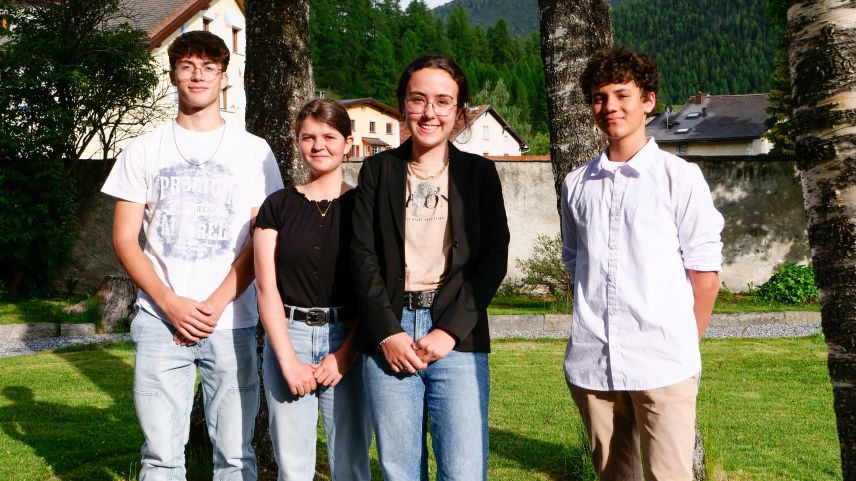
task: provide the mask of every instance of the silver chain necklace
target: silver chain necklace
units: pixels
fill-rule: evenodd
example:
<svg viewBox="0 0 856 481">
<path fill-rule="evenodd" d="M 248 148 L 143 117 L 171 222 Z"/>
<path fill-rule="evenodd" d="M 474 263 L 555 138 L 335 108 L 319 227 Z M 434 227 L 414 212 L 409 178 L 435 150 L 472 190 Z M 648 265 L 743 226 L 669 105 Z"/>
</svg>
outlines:
<svg viewBox="0 0 856 481">
<path fill-rule="evenodd" d="M 174 142 L 177 151 L 182 159 L 189 164 L 193 166 L 200 166 L 210 161 L 215 157 L 218 152 L 223 140 L 225 135 L 226 127 L 225 122 L 222 128 L 221 136 L 219 140 L 216 148 L 212 155 L 207 159 L 203 161 L 199 161 L 195 158 L 191 158 L 189 159 L 182 153 L 177 141 L 176 130 L 175 124 L 178 122 L 174 121 L 172 125 L 172 130 Z"/>
</svg>

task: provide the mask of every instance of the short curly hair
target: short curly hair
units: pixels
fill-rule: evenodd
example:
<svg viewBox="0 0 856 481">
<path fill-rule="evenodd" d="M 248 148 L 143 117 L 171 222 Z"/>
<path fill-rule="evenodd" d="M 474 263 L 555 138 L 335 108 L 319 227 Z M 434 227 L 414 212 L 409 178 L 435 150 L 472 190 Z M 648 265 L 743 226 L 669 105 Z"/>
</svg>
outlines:
<svg viewBox="0 0 856 481">
<path fill-rule="evenodd" d="M 230 53 L 224 41 L 218 36 L 212 33 L 205 31 L 190 31 L 182 34 L 173 41 L 168 48 L 168 55 L 170 66 L 170 70 L 174 70 L 178 61 L 183 58 L 191 56 L 196 56 L 202 59 L 206 59 L 214 63 L 219 63 L 224 71 L 228 68 L 230 57 Z"/>
<path fill-rule="evenodd" d="M 659 71 L 655 62 L 651 57 L 643 53 L 639 53 L 623 46 L 612 49 L 610 48 L 598 51 L 590 58 L 580 78 L 580 86 L 586 103 L 590 105 L 592 101 L 592 90 L 602 85 L 611 83 L 622 84 L 632 81 L 638 85 L 646 97 L 649 93 L 658 93 L 658 85 Z"/>
</svg>

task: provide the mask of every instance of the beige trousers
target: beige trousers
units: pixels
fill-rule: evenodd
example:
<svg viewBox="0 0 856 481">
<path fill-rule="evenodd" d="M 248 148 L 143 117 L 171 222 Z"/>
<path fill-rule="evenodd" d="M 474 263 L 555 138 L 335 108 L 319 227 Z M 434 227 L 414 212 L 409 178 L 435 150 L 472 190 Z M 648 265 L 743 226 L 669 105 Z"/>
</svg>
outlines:
<svg viewBox="0 0 856 481">
<path fill-rule="evenodd" d="M 643 471 L 646 481 L 692 481 L 692 455 L 695 439 L 695 421 L 698 378 L 694 376 L 684 381 L 665 387 L 643 391 L 593 391 L 569 384 L 572 397 L 578 408 L 588 434 L 591 445 L 593 464 L 601 481 L 641 481 Z"/>
</svg>

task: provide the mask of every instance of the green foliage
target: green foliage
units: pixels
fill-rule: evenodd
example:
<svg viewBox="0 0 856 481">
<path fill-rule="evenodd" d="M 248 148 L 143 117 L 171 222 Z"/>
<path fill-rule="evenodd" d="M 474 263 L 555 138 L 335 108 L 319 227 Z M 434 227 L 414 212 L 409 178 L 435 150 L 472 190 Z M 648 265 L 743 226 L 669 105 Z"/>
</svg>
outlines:
<svg viewBox="0 0 856 481">
<path fill-rule="evenodd" d="M 530 295 L 537 294 L 545 292 L 554 298 L 556 302 L 570 302 L 573 292 L 567 270 L 561 259 L 562 240 L 560 234 L 552 236 L 539 235 L 535 242 L 532 256 L 524 260 L 517 260 L 516 265 L 523 273 L 522 284 Z"/>
<path fill-rule="evenodd" d="M 625 0 L 612 9 L 616 44 L 623 44 L 652 55 L 660 68 L 660 96 L 665 104 L 680 103 L 699 90 L 711 94 L 738 94 L 767 92 L 771 86 L 774 51 L 781 35 L 764 16 L 766 0 Z"/>
<path fill-rule="evenodd" d="M 768 129 L 763 136 L 774 144 L 770 153 L 774 155 L 793 156 L 795 152 L 795 136 L 793 123 L 791 119 L 793 112 L 793 104 L 791 94 L 791 81 L 788 60 L 787 19 L 786 14 L 788 5 L 786 0 L 767 0 L 766 15 L 768 20 L 780 34 L 780 40 L 777 47 L 773 67 L 773 75 L 769 98 L 770 104 L 767 110 L 770 117 L 766 122 Z"/>
<path fill-rule="evenodd" d="M 782 264 L 769 280 L 759 287 L 759 294 L 764 300 L 793 304 L 797 304 L 809 302 L 817 302 L 819 296 L 815 281 L 813 269 L 810 265 L 806 266 L 793 264 Z"/>
<path fill-rule="evenodd" d="M 86 146 L 94 139 L 115 136 L 111 128 L 122 124 L 122 114 L 149 97 L 159 75 L 146 45 L 146 32 L 130 28 L 118 18 L 119 0 L 81 0 L 73 2 L 2 2 L 0 12 L 12 27 L 1 34 L 0 51 L 0 188 L 0 286 L 8 292 L 43 290 L 67 260 L 77 229 L 76 208 L 81 192 L 75 178 L 79 160 Z"/>
<path fill-rule="evenodd" d="M 416 57 L 427 54 L 440 54 L 452 57 L 465 72 L 473 94 L 486 91 L 482 99 L 489 97 L 502 81 L 502 102 L 489 101 L 528 143 L 537 133 L 547 133 L 547 114 L 543 67 L 540 55 L 540 43 L 537 32 L 525 37 L 513 36 L 505 20 L 497 20 L 485 30 L 481 25 L 472 25 L 469 14 L 462 8 L 453 9 L 445 19 L 438 17 L 421 1 L 412 1 L 403 12 L 395 0 L 370 1 L 364 0 L 312 0 L 310 16 L 310 37 L 316 86 L 323 90 L 331 90 L 343 98 L 357 98 L 371 96 L 391 105 L 395 105 L 394 84 L 400 71 Z M 484 103 L 484 100 L 474 100 L 471 104 Z"/>
</svg>

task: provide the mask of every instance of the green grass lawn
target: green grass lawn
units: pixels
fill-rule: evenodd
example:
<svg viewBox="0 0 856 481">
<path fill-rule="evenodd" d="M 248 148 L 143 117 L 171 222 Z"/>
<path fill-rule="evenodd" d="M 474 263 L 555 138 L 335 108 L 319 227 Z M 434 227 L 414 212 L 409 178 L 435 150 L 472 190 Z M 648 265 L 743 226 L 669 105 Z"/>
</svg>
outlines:
<svg viewBox="0 0 856 481">
<path fill-rule="evenodd" d="M 100 314 L 97 305 L 94 300 L 88 303 L 85 311 L 78 313 L 64 313 L 62 309 L 75 304 L 84 298 L 46 298 L 22 299 L 18 300 L 0 299 L 0 325 L 7 324 L 16 324 L 42 322 L 65 323 L 98 323 Z"/>
<path fill-rule="evenodd" d="M 725 291 L 720 291 L 714 309 L 714 313 L 765 312 L 798 311 L 819 311 L 821 306 L 817 303 L 811 303 L 795 305 L 766 301 L 762 299 L 756 294 L 751 292 L 733 293 Z M 533 315 L 549 313 L 562 313 L 566 314 L 571 312 L 571 305 L 567 303 L 558 303 L 547 297 L 511 296 L 497 295 L 488 309 L 489 314 L 496 315 Z"/>
<path fill-rule="evenodd" d="M 699 422 L 706 444 L 710 472 L 716 480 L 841 480 L 830 383 L 826 369 L 826 347 L 820 335 L 806 338 L 754 340 L 704 340 L 702 346 L 704 365 L 699 402 Z M 141 438 L 131 399 L 133 350 L 127 343 L 102 348 L 77 349 L 0 360 L 0 481 L 104 481 L 136 479 Z M 489 479 L 504 481 L 563 480 L 589 480 L 578 416 L 565 386 L 561 370 L 565 344 L 560 341 L 511 341 L 495 342 L 491 361 L 492 391 L 489 422 L 491 434 Z"/>
</svg>

